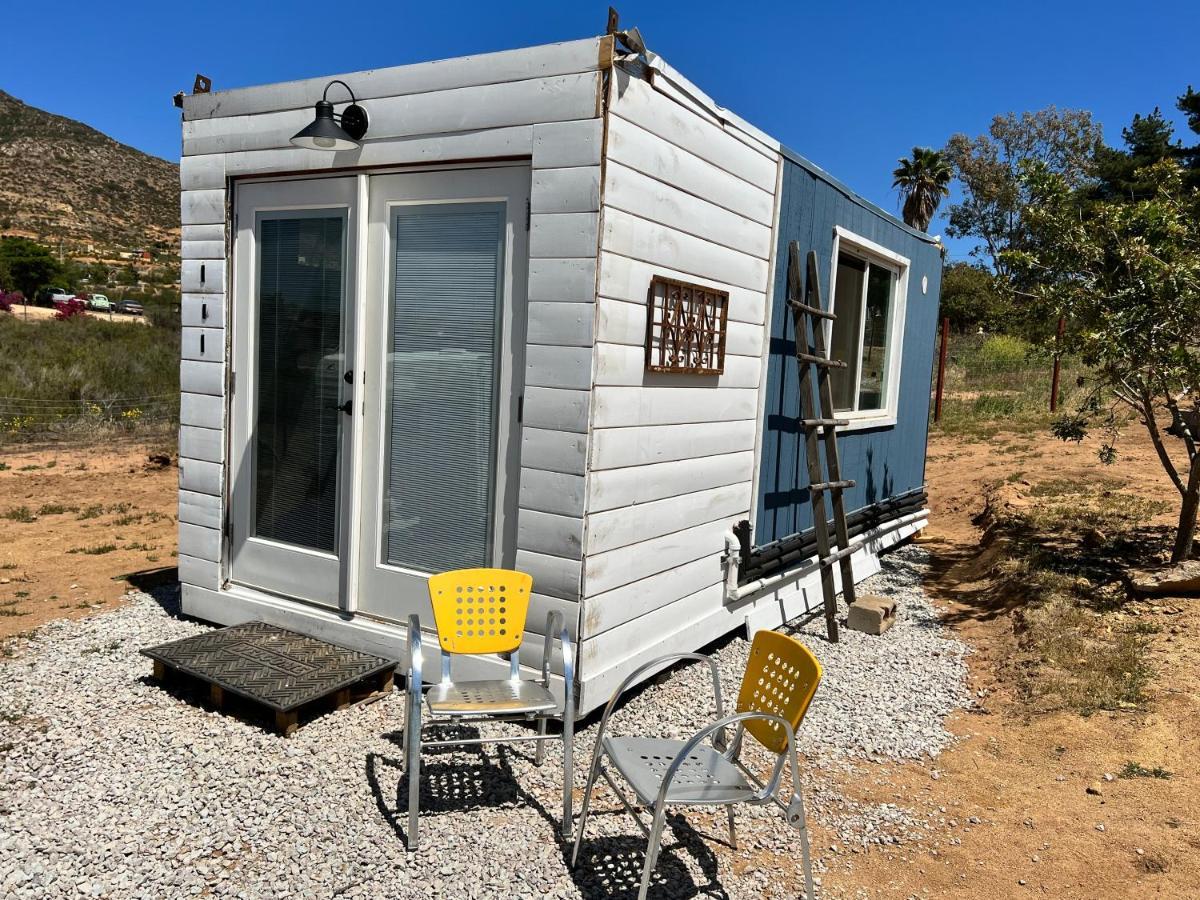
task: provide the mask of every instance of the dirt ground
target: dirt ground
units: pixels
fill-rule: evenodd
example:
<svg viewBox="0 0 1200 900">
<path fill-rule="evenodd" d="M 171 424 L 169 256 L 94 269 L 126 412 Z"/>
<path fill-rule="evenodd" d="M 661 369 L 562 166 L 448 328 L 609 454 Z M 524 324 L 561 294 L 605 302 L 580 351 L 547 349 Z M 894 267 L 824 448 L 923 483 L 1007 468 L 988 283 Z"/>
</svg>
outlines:
<svg viewBox="0 0 1200 900">
<path fill-rule="evenodd" d="M 1066 445 L 1043 436 L 998 436 L 985 442 L 934 436 L 927 469 L 932 518 L 923 540 L 939 563 L 928 585 L 954 631 L 975 649 L 969 661 L 978 707 L 953 717 L 949 727 L 961 740 L 938 759 L 920 764 L 880 765 L 844 786 L 853 799 L 901 804 L 937 826 L 920 842 L 851 851 L 814 827 L 814 846 L 830 867 L 823 880 L 827 895 L 846 897 L 1020 897 L 1029 894 L 1071 898 L 1200 897 L 1200 785 L 1190 764 L 1200 756 L 1200 706 L 1194 686 L 1200 674 L 1200 601 L 1180 599 L 1131 604 L 1124 612 L 1157 626 L 1150 655 L 1155 673 L 1143 708 L 1085 716 L 1071 712 L 1033 714 L 1021 700 L 1010 676 L 1015 640 L 1011 618 L 977 579 L 983 485 L 1000 481 L 1067 479 L 1120 481 L 1124 490 L 1174 503 L 1176 496 L 1147 445 L 1131 432 L 1116 466 L 1100 467 L 1095 440 Z M 174 565 L 176 469 L 148 463 L 146 446 L 114 450 L 0 451 L 0 594 L 0 638 L 56 618 L 82 616 L 117 602 L 132 582 Z M 1169 770 L 1172 778 L 1118 777 L 1129 762 Z"/>
<path fill-rule="evenodd" d="M 1200 785 L 1191 766 L 1200 754 L 1200 703 L 1194 686 L 1200 673 L 1200 601 L 1172 598 L 1128 604 L 1123 612 L 1157 628 L 1149 655 L 1154 672 L 1145 708 L 1084 716 L 1074 712 L 1031 714 L 1012 683 L 1010 662 L 1016 647 L 1012 620 L 978 580 L 981 532 L 973 520 L 983 509 L 983 484 L 1004 480 L 1110 480 L 1129 492 L 1175 504 L 1178 496 L 1162 472 L 1150 445 L 1131 431 L 1124 438 L 1117 464 L 1103 467 L 1097 460 L 1098 438 L 1074 445 L 1047 438 L 1003 435 L 984 443 L 934 436 L 926 466 L 932 519 L 922 539 L 940 563 L 927 586 L 959 636 L 974 648 L 969 660 L 972 689 L 983 692 L 977 709 L 954 716 L 949 727 L 962 740 L 933 762 L 882 769 L 866 788 L 846 786 L 861 798 L 910 806 L 940 823 L 939 831 L 919 844 L 838 855 L 824 882 L 837 895 L 871 897 L 1016 897 L 1034 895 L 1077 898 L 1200 897 Z M 1171 778 L 1118 777 L 1128 762 L 1169 771 Z"/>
<path fill-rule="evenodd" d="M 67 448 L 63 447 L 29 451 L 11 447 L 0 448 L 0 581 L 0 638 L 27 631 L 51 619 L 82 616 L 117 602 L 136 580 L 153 579 L 155 570 L 175 567 L 177 468 L 149 462 L 150 447 L 138 444 L 123 444 L 118 447 Z"/>
</svg>

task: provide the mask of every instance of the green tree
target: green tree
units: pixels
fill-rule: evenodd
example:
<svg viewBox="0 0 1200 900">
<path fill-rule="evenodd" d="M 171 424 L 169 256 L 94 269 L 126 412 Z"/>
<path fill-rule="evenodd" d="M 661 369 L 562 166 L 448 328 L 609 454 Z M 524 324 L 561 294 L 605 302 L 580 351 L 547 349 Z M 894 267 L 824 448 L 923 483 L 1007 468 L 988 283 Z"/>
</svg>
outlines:
<svg viewBox="0 0 1200 900">
<path fill-rule="evenodd" d="M 980 265 L 960 261 L 949 264 L 943 269 L 940 308 L 943 315 L 950 319 L 951 325 L 958 332 L 973 331 L 981 327 L 988 331 L 1007 330 L 1009 325 L 1007 312 L 1011 307 L 997 287 L 993 274 Z"/>
<path fill-rule="evenodd" d="M 1190 131 L 1197 136 L 1197 142 L 1190 146 L 1182 147 L 1179 151 L 1179 156 L 1188 170 L 1186 178 L 1187 183 L 1195 187 L 1200 187 L 1200 92 L 1197 92 L 1189 85 L 1185 92 L 1177 98 L 1176 108 L 1184 114 Z"/>
<path fill-rule="evenodd" d="M 1097 152 L 1094 170 L 1097 182 L 1092 194 L 1098 198 L 1135 200 L 1154 195 L 1156 184 L 1139 181 L 1137 174 L 1160 161 L 1178 155 L 1182 145 L 1174 137 L 1174 128 L 1157 107 L 1146 117 L 1136 113 L 1129 127 L 1123 128 L 1124 151 L 1102 146 Z"/>
<path fill-rule="evenodd" d="M 1021 214 L 1042 237 L 1035 249 L 1006 251 L 1005 260 L 1015 274 L 1014 285 L 1030 284 L 1027 295 L 1052 315 L 1065 315 L 1072 324 L 1064 349 L 1077 354 L 1096 372 L 1095 390 L 1086 407 L 1054 424 L 1059 437 L 1081 439 L 1104 409 L 1115 435 L 1115 410 L 1122 404 L 1133 410 L 1147 431 L 1161 464 L 1182 499 L 1172 558 L 1177 563 L 1191 554 L 1200 502 L 1200 191 L 1185 186 L 1182 169 L 1176 160 L 1164 160 L 1135 175 L 1154 191 L 1138 200 L 1101 200 L 1087 207 L 1068 178 L 1042 164 L 1028 165 L 1023 182 L 1031 200 Z M 1115 454 L 1111 439 L 1100 453 L 1109 462 Z M 1168 446 L 1168 436 L 1174 436 L 1182 446 Z M 1159 425 L 1165 418 L 1172 422 L 1167 430 Z"/>
<path fill-rule="evenodd" d="M 971 138 L 961 133 L 952 135 L 944 151 L 962 188 L 963 201 L 949 206 L 947 233 L 950 237 L 975 239 L 978 243 L 972 253 L 1001 275 L 1010 275 L 1004 254 L 1011 250 L 1028 250 L 1039 241 L 1023 212 L 1031 201 L 1021 171 L 1034 162 L 1059 176 L 1072 190 L 1088 185 L 1095 152 L 1102 146 L 1100 127 L 1087 111 L 1059 110 L 1052 106 L 1039 111 L 995 116 L 986 134 Z"/>
<path fill-rule="evenodd" d="M 930 223 L 943 198 L 949 196 L 949 185 L 954 173 L 942 152 L 924 147 L 913 147 L 911 157 L 898 159 L 899 166 L 893 171 L 893 188 L 898 189 L 903 199 L 903 218 L 906 224 L 921 231 L 927 231 Z"/>
<path fill-rule="evenodd" d="M 5 285 L 21 291 L 31 301 L 39 289 L 49 284 L 59 277 L 61 270 L 59 262 L 47 248 L 29 239 L 18 237 L 0 237 L 0 267 L 7 271 L 11 285 Z"/>
</svg>

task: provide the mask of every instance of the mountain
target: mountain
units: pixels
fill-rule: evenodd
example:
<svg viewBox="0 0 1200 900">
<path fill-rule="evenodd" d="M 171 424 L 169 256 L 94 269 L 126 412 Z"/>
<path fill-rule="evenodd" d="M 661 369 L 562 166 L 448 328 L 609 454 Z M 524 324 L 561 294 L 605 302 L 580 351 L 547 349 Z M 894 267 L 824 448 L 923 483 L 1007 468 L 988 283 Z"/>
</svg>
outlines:
<svg viewBox="0 0 1200 900">
<path fill-rule="evenodd" d="M 83 123 L 38 109 L 0 90 L 0 233 L 34 238 L 71 257 L 116 258 L 120 251 L 149 248 L 159 258 L 177 256 L 179 237 L 179 166 L 122 144 Z"/>
</svg>

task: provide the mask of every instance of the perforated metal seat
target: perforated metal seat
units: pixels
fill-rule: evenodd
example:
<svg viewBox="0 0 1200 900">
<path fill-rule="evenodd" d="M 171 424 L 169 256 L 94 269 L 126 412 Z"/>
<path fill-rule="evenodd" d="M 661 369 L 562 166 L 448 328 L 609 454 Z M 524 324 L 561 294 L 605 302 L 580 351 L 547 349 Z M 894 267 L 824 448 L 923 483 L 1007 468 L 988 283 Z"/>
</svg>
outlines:
<svg viewBox="0 0 1200 900">
<path fill-rule="evenodd" d="M 437 684 L 430 687 L 426 695 L 426 701 L 429 712 L 433 715 L 531 715 L 542 712 L 557 710 L 559 705 L 548 688 L 537 682 L 522 680 L 483 680 Z"/>
<path fill-rule="evenodd" d="M 665 803 L 720 804 L 749 800 L 756 790 L 731 761 L 710 747 L 701 745 L 692 749 L 684 759 L 668 787 Z M 666 771 L 687 742 L 662 739 L 605 737 L 604 748 L 609 758 L 643 804 L 652 805 L 657 799 Z"/>
</svg>

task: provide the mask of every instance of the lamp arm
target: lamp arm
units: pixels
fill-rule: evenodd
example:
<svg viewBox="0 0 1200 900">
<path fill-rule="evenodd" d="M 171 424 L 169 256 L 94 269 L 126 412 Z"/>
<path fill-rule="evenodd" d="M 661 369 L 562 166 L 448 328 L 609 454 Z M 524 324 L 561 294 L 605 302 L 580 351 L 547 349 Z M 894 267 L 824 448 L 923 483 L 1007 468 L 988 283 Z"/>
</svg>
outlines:
<svg viewBox="0 0 1200 900">
<path fill-rule="evenodd" d="M 327 101 L 328 90 L 335 85 L 342 85 L 350 94 L 352 104 L 357 104 L 357 100 L 350 86 L 343 81 L 338 79 L 334 79 L 327 84 L 323 92 L 322 100 Z"/>
</svg>

